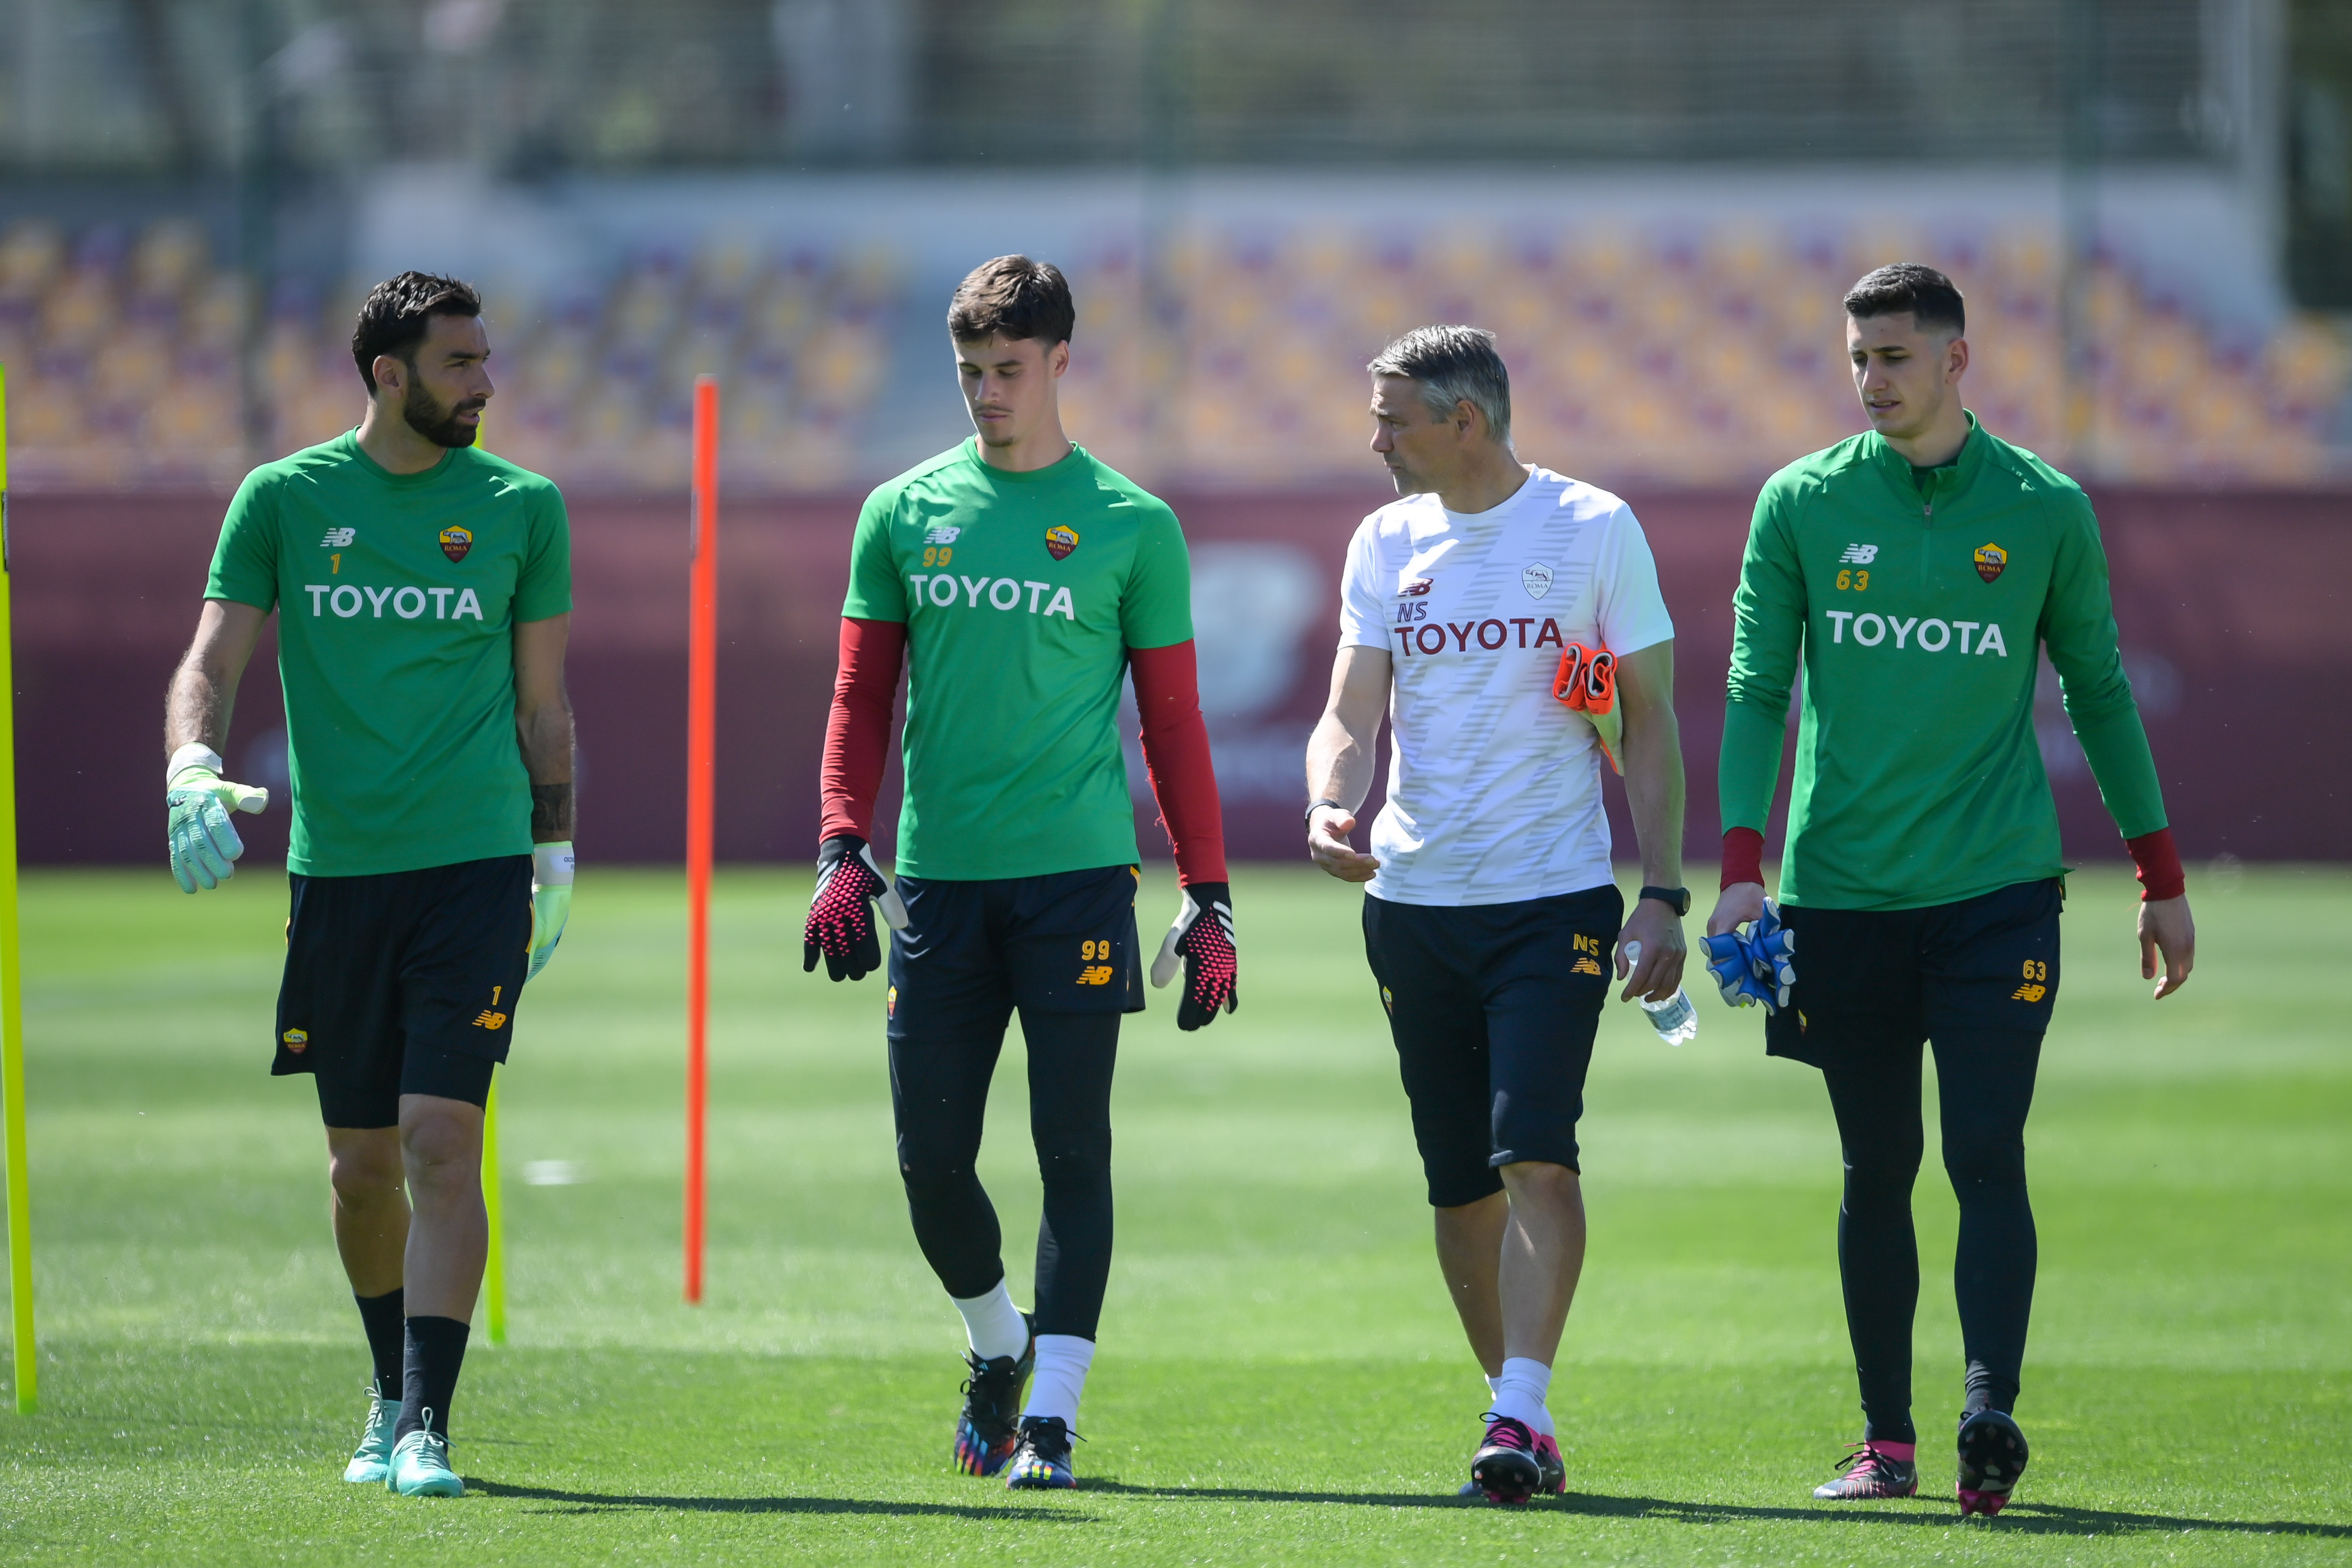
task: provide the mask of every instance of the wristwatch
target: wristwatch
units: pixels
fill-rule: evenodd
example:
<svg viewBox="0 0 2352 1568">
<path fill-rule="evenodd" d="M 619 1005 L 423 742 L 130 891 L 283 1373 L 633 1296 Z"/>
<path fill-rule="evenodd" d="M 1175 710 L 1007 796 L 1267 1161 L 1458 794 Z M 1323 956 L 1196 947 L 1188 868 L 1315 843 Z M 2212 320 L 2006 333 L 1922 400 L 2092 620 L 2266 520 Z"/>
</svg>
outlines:
<svg viewBox="0 0 2352 1568">
<path fill-rule="evenodd" d="M 1666 904 L 1674 910 L 1678 918 L 1688 915 L 1693 897 L 1687 888 L 1664 888 L 1654 886 L 1644 886 L 1640 889 L 1639 900 L 1656 900 Z"/>
</svg>

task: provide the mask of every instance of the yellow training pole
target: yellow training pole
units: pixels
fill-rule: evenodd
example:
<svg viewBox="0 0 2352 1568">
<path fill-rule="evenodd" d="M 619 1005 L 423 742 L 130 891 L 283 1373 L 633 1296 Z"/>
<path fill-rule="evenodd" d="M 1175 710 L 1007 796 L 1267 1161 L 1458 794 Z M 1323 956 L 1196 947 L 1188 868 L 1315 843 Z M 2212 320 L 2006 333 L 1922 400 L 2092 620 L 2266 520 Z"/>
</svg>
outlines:
<svg viewBox="0 0 2352 1568">
<path fill-rule="evenodd" d="M 502 1212 L 499 1170 L 498 1119 L 498 1083 L 495 1072 L 485 1107 L 482 1163 L 482 1184 L 487 1217 L 487 1256 L 484 1285 L 488 1339 L 493 1346 L 506 1342 L 506 1303 Z"/>
<path fill-rule="evenodd" d="M 5 1156 L 16 1405 L 19 1414 L 31 1415 L 37 1407 L 37 1373 L 25 1108 L 13 712 L 13 645 L 6 521 L 6 464 L 5 367 L 0 365 L 0 693 L 6 700 L 0 711 L 0 1104 L 5 1106 Z"/>
<path fill-rule="evenodd" d="M 506 1341 L 506 1302 L 502 1212 L 498 1140 L 498 1084 L 495 1071 L 485 1106 L 481 1180 L 487 1219 L 487 1240 L 484 1289 L 487 1334 L 489 1344 L 501 1346 Z M 484 421 L 478 421 L 475 445 L 486 451 L 482 439 Z"/>
</svg>

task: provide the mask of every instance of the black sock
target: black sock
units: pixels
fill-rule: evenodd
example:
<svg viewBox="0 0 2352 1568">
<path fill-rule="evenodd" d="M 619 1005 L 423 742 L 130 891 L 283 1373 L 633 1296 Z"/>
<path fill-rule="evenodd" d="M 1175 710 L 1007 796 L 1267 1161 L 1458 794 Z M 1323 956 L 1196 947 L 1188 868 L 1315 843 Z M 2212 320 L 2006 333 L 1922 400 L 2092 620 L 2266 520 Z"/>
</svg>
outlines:
<svg viewBox="0 0 2352 1568">
<path fill-rule="evenodd" d="M 1966 1394 L 1962 1415 L 1963 1421 L 1988 1409 L 2012 1415 L 2019 1394 L 2017 1379 L 2002 1377 L 1980 1362 L 1971 1361 L 1967 1367 Z"/>
<path fill-rule="evenodd" d="M 403 1404 L 395 1432 L 395 1441 L 426 1426 L 446 1439 L 448 1430 L 448 1409 L 460 1372 L 469 1332 L 468 1323 L 438 1316 L 414 1316 L 406 1319 Z"/>
<path fill-rule="evenodd" d="M 378 1398 L 399 1399 L 404 1386 L 404 1289 L 396 1288 L 389 1293 L 373 1297 L 354 1296 L 369 1343 L 373 1363 L 373 1391 Z"/>
</svg>

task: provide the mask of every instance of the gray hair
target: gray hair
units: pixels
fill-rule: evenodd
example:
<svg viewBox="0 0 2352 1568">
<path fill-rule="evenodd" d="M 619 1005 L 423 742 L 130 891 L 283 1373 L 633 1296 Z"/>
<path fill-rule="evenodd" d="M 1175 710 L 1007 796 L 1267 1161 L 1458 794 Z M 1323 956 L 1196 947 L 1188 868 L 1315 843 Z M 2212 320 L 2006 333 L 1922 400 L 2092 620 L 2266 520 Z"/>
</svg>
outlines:
<svg viewBox="0 0 2352 1568">
<path fill-rule="evenodd" d="M 1435 418 L 1452 417 L 1459 402 L 1467 401 L 1484 416 L 1495 442 L 1508 445 L 1510 430 L 1510 397 L 1508 375 L 1492 331 L 1464 325 L 1431 325 L 1414 329 L 1391 342 L 1367 367 L 1371 375 L 1405 377 L 1419 383 L 1424 404 Z"/>
</svg>

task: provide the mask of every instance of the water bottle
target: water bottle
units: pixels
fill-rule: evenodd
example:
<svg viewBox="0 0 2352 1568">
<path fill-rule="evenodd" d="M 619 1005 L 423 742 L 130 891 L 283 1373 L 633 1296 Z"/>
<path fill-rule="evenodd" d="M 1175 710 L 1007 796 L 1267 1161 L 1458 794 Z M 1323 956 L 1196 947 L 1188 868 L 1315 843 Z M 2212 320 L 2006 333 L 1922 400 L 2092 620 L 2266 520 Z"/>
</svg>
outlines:
<svg viewBox="0 0 2352 1568">
<path fill-rule="evenodd" d="M 1698 1026 L 1696 1008 L 1679 985 L 1675 994 L 1664 1002 L 1654 1002 L 1645 995 L 1635 998 L 1652 1026 L 1667 1045 L 1676 1047 L 1695 1037 Z M 1641 943 L 1637 941 L 1626 943 L 1625 952 L 1629 965 L 1639 965 Z"/>
</svg>

